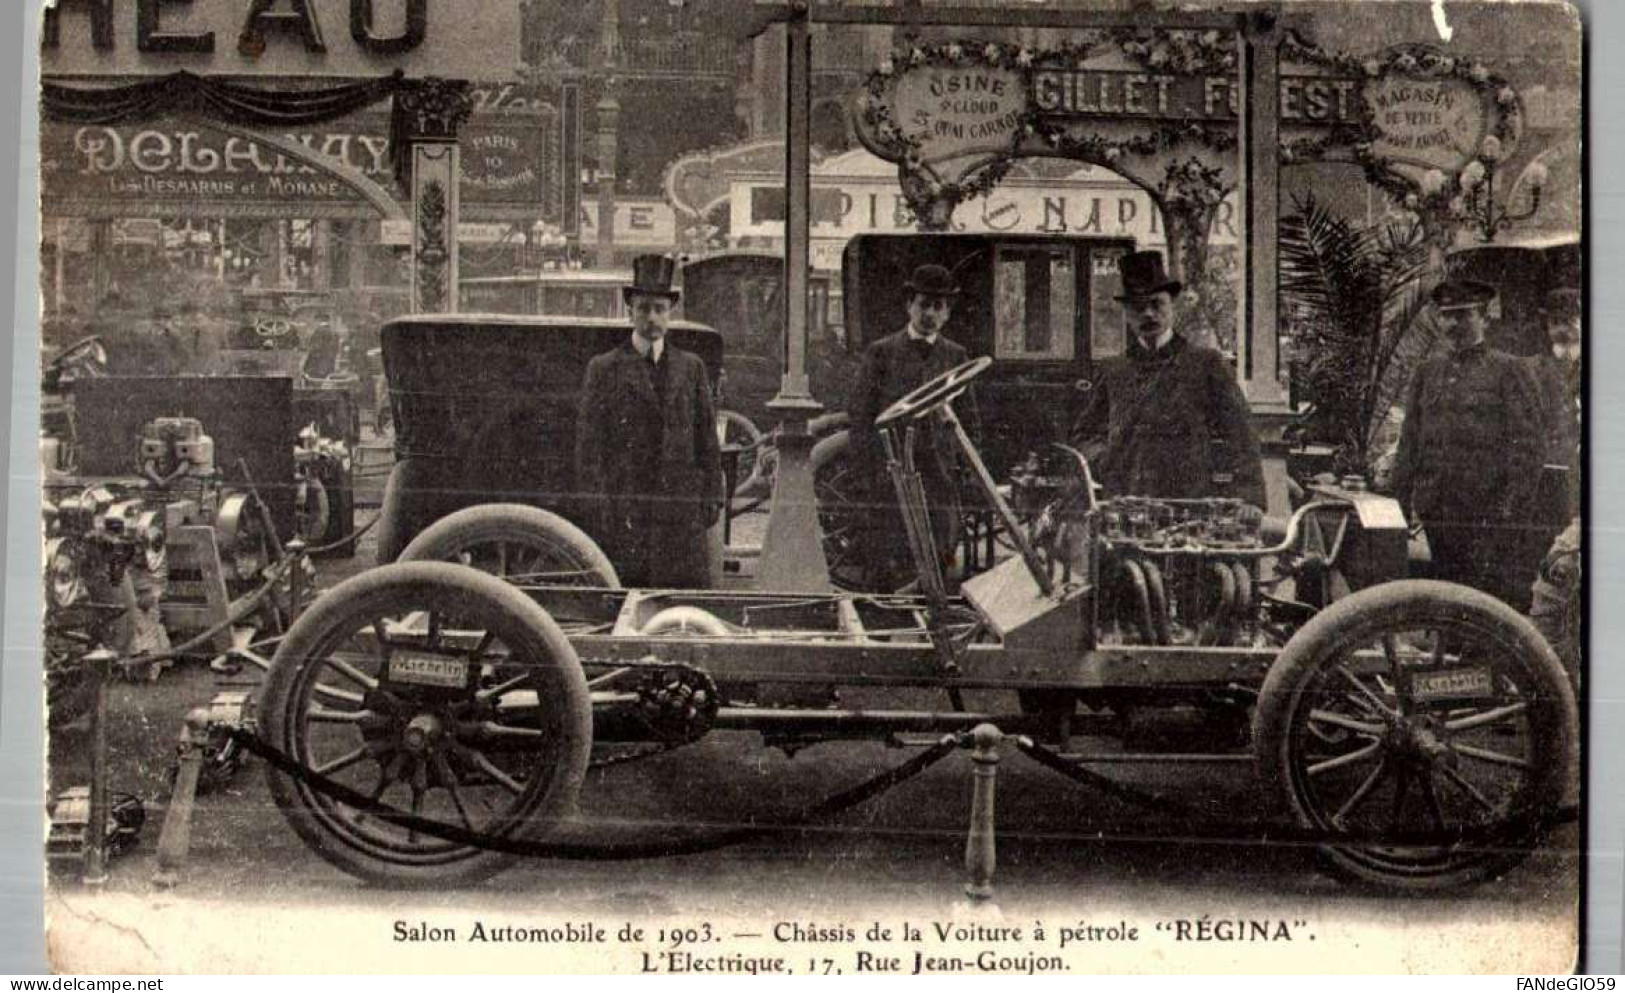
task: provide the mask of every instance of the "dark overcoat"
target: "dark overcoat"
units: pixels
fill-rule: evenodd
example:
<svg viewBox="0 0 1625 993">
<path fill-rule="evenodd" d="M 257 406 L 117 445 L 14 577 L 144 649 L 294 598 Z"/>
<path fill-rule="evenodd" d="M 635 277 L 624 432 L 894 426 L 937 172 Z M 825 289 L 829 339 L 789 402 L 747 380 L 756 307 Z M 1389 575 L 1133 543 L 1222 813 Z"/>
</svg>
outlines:
<svg viewBox="0 0 1625 993">
<path fill-rule="evenodd" d="M 852 452 L 860 471 L 861 491 L 868 504 L 868 532 L 863 553 L 874 571 L 897 567 L 908 552 L 893 483 L 887 471 L 883 446 L 874 422 L 893 402 L 930 380 L 967 361 L 969 354 L 963 346 L 939 333 L 930 346 L 909 336 L 906 328 L 873 342 L 864 352 L 856 385 L 850 395 L 849 408 Z M 916 421 L 916 465 L 921 475 L 939 554 L 945 561 L 950 560 L 960 527 L 959 456 L 949 428 L 933 417 Z M 975 435 L 978 421 L 973 400 L 967 392 L 954 406 L 970 434 Z"/>
<path fill-rule="evenodd" d="M 577 419 L 576 484 L 593 527 L 625 585 L 700 588 L 714 585 L 707 532 L 721 511 L 722 477 L 712 395 L 704 363 L 696 355 L 665 344 L 659 371 L 628 342 L 588 362 Z"/>
<path fill-rule="evenodd" d="M 1092 473 L 1110 497 L 1132 495 L 1168 498 L 1235 497 L 1262 509 L 1266 502 L 1259 446 L 1251 427 L 1249 409 L 1230 365 L 1218 351 L 1196 346 L 1177 334 L 1161 350 L 1150 351 L 1131 338 L 1127 355 L 1105 359 L 1098 367 L 1084 406 L 1071 431 L 1072 442 L 1090 459 Z"/>
<path fill-rule="evenodd" d="M 1550 355 L 1525 358 L 1540 396 L 1542 427 L 1545 445 L 1542 485 L 1537 512 L 1543 519 L 1563 526 L 1580 511 L 1579 502 L 1581 461 L 1579 448 L 1580 432 L 1581 369 L 1578 363 L 1565 361 Z"/>
<path fill-rule="evenodd" d="M 1546 441 L 1538 388 L 1526 363 L 1482 344 L 1424 361 L 1413 378 L 1405 405 L 1405 414 L 1393 477 L 1394 494 L 1410 513 L 1424 522 L 1435 576 L 1477 587 L 1521 608 L 1526 602 L 1536 563 L 1530 560 L 1530 513 L 1537 490 Z"/>
</svg>

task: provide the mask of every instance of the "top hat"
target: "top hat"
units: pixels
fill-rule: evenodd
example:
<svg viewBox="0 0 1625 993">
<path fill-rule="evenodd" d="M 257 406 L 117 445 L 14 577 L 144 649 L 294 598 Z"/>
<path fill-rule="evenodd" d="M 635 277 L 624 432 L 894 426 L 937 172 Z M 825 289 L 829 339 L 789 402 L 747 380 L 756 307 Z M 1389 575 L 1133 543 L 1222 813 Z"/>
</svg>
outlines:
<svg viewBox="0 0 1625 993">
<path fill-rule="evenodd" d="M 1551 290 L 1543 300 L 1542 309 L 1548 321 L 1576 320 L 1581 314 L 1582 293 L 1578 288 L 1566 287 Z"/>
<path fill-rule="evenodd" d="M 955 297 L 961 292 L 950 271 L 943 266 L 935 264 L 924 264 L 917 267 L 904 286 L 913 294 L 943 297 Z"/>
<path fill-rule="evenodd" d="M 1488 305 L 1497 296 L 1494 287 L 1487 283 L 1469 279 L 1448 279 L 1435 286 L 1430 295 L 1431 302 L 1439 311 L 1446 311 L 1479 307 Z"/>
<path fill-rule="evenodd" d="M 623 287 L 623 298 L 629 302 L 634 294 L 661 296 L 675 303 L 680 297 L 680 292 L 672 288 L 676 262 L 669 256 L 657 254 L 644 254 L 633 258 L 633 283 Z"/>
<path fill-rule="evenodd" d="M 1171 295 L 1180 294 L 1182 283 L 1166 275 L 1162 254 L 1154 250 L 1129 253 L 1121 258 L 1120 263 L 1123 291 L 1116 299 L 1123 300 L 1165 292 Z"/>
</svg>

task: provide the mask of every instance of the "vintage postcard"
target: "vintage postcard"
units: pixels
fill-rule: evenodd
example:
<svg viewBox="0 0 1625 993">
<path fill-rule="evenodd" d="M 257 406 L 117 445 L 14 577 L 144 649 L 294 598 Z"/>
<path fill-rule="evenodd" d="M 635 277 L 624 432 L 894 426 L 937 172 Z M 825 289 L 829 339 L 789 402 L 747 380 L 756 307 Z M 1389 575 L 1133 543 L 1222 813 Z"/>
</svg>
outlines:
<svg viewBox="0 0 1625 993">
<path fill-rule="evenodd" d="M 68 0 L 39 6 L 41 421 L 49 799 L 47 940 L 61 972 L 551 972 L 697 975 L 1180 972 L 1568 972 L 1580 953 L 1584 267 L 1581 18 L 1563 2 L 1349 0 L 1263 3 L 915 0 Z"/>
</svg>

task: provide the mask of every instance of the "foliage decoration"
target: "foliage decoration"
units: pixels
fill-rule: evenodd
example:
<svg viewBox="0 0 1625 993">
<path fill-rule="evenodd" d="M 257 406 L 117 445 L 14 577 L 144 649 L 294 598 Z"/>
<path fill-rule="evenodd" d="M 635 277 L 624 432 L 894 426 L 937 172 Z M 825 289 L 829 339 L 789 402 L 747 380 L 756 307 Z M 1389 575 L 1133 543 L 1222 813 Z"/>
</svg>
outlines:
<svg viewBox="0 0 1625 993">
<path fill-rule="evenodd" d="M 1308 196 L 1298 198 L 1280 223 L 1280 290 L 1293 337 L 1293 385 L 1313 407 L 1306 426 L 1307 439 L 1337 446 L 1338 470 L 1371 474 L 1374 453 L 1372 449 L 1389 408 L 1396 402 L 1409 379 L 1410 364 L 1426 350 L 1416 344 L 1428 335 L 1418 322 L 1428 306 L 1424 286 L 1431 264 L 1427 236 L 1416 217 L 1400 217 L 1362 228 Z"/>
<path fill-rule="evenodd" d="M 1461 181 L 1476 164 L 1490 171 L 1514 148 L 1522 132 L 1523 110 L 1521 98 L 1507 80 L 1479 61 L 1453 56 L 1430 44 L 1397 45 L 1373 56 L 1328 51 L 1290 31 L 1282 43 L 1282 59 L 1323 68 L 1336 75 L 1373 79 L 1392 73 L 1423 80 L 1457 81 L 1467 84 L 1493 111 L 1490 131 L 1459 176 L 1449 177 L 1436 170 L 1416 184 L 1394 170 L 1393 163 L 1373 150 L 1381 137 L 1371 105 L 1365 100 L 1358 101 L 1359 119 L 1354 125 L 1339 126 L 1314 139 L 1299 139 L 1281 146 L 1282 163 L 1314 161 L 1325 157 L 1334 148 L 1351 147 L 1369 182 L 1389 195 L 1395 202 L 1420 215 L 1435 238 L 1447 240 L 1451 232 L 1469 220 L 1470 198 L 1463 195 L 1471 190 L 1477 180 Z"/>
</svg>

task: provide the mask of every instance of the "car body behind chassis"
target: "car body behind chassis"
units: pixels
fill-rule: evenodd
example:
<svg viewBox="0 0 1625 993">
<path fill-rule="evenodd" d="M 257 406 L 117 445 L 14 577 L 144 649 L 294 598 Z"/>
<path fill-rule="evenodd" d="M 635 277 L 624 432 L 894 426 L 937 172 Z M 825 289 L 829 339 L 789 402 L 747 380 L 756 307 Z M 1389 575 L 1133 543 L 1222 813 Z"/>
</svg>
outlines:
<svg viewBox="0 0 1625 993">
<path fill-rule="evenodd" d="M 1296 511 L 1276 544 L 1266 545 L 1261 520 L 1232 501 L 1098 500 L 1084 459 L 1066 485 L 1036 501 L 1024 521 L 994 486 L 949 406 L 987 361 L 974 360 L 903 398 L 876 421 L 890 433 L 888 454 L 920 576 L 918 595 L 624 590 L 592 541 L 561 518 L 530 507 L 469 508 L 423 531 L 397 563 L 366 572 L 330 590 L 295 624 L 274 658 L 261 709 L 268 744 L 322 776 L 361 775 L 350 788 L 399 802 L 491 836 L 546 834 L 574 806 L 595 742 L 636 740 L 673 746 L 719 728 L 752 729 L 791 748 L 826 740 L 963 729 L 983 721 L 1064 740 L 1080 700 L 1098 717 L 1180 705 L 1236 718 L 1229 754 L 1253 757 L 1264 796 L 1287 810 L 1302 829 L 1325 834 L 1328 868 L 1358 883 L 1427 890 L 1493 877 L 1527 853 L 1550 823 L 1573 771 L 1577 718 L 1571 688 L 1550 648 L 1526 620 L 1492 597 L 1453 584 L 1391 579 L 1403 557 L 1404 521 L 1391 500 L 1364 493 L 1324 492 Z M 499 851 L 438 840 L 358 813 L 302 780 L 272 770 L 270 787 L 295 829 L 323 856 L 363 879 L 428 884 L 487 876 L 508 861 Z M 949 593 L 937 566 L 913 458 L 913 421 L 940 415 L 952 429 L 986 496 L 1013 535 L 1018 554 Z M 950 706 L 942 710 L 858 710 L 835 705 L 834 687 L 940 687 Z M 970 713 L 960 690 L 1018 690 L 1022 714 Z M 565 575 L 587 585 L 525 582 Z M 465 797 L 489 792 L 484 811 Z M 472 566 L 495 563 L 501 579 Z"/>
</svg>

